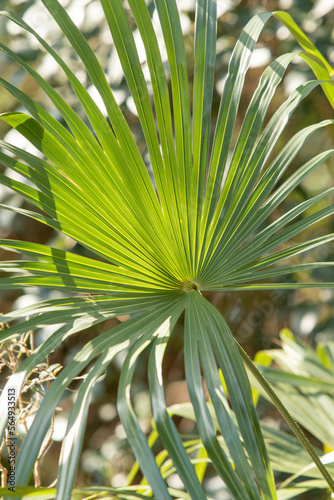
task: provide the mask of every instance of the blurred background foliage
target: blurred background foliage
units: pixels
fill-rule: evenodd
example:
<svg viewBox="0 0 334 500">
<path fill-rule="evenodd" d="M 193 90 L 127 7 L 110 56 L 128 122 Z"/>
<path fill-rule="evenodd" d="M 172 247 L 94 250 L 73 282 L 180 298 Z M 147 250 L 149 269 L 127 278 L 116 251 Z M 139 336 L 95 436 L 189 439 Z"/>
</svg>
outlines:
<svg viewBox="0 0 334 500">
<path fill-rule="evenodd" d="M 260 350 L 275 348 L 280 344 L 279 333 L 283 328 L 290 328 L 296 336 L 314 347 L 325 340 L 334 341 L 334 289 L 317 289 L 213 293 L 207 296 L 223 314 L 237 339 L 252 357 Z M 284 10 L 290 13 L 298 24 L 334 67 L 334 0 L 218 0 L 219 17 L 213 114 L 213 120 L 217 116 L 220 99 L 231 53 L 241 30 L 253 15 L 263 11 Z M 119 373 L 125 354 L 121 354 L 95 386 L 89 418 L 77 485 L 122 486 L 134 461 L 117 415 L 115 403 Z M 140 146 L 149 170 L 150 166 L 133 101 L 129 93 L 99 0 L 60 0 L 97 54 L 104 67 L 110 84 Z M 81 117 L 83 112 L 78 105 L 66 78 L 51 58 L 43 52 L 34 39 L 11 22 L 0 18 L 0 40 L 33 66 L 74 108 Z M 79 61 L 39 0 L 0 0 L 0 8 L 17 13 L 56 49 L 88 89 L 98 104 L 103 107 Z M 254 54 L 241 100 L 237 124 L 241 125 L 247 107 L 264 67 L 281 54 L 300 50 L 286 28 L 274 20 L 266 24 Z M 81 333 L 60 346 L 40 370 L 32 375 L 21 403 L 22 408 L 31 405 L 20 425 L 20 432 L 24 433 L 32 417 L 34 408 L 54 373 L 61 366 L 89 339 L 127 318 L 121 317 Z M 69 237 L 65 237 L 31 219 L 0 209 L 0 237 L 34 241 L 88 256 L 89 252 Z M 174 332 L 165 357 L 164 373 L 167 404 L 172 405 L 188 401 L 183 369 L 183 342 L 181 323 Z M 332 116 L 333 112 L 321 89 L 317 87 L 298 109 L 283 132 L 280 141 L 281 146 L 301 128 Z M 65 431 L 67 413 L 73 402 L 73 393 L 68 391 L 55 416 L 51 445 L 41 461 L 40 470 L 35 473 L 35 480 L 47 485 L 54 481 L 60 443 Z M 331 158 L 304 181 L 276 211 L 277 217 L 296 204 L 332 186 L 334 162 Z M 57 117 L 57 113 L 30 76 L 0 51 L 1 76 L 30 95 Z M 38 301 L 61 296 L 62 292 L 30 288 L 23 291 L 0 292 L 0 312 L 4 313 Z M 133 405 L 145 430 L 150 431 L 151 417 L 145 365 L 146 359 L 143 355 L 138 362 Z M 269 109 L 267 120 L 295 87 L 313 77 L 308 65 L 295 58 Z M 193 41 L 195 0 L 178 0 L 187 54 L 190 88 L 193 76 Z M 303 148 L 290 168 L 303 164 L 309 157 L 333 146 L 333 128 L 326 127 L 320 130 Z M 287 430 L 279 415 L 264 398 L 260 398 L 258 408 L 263 420 Z M 0 185 L 0 203 L 29 209 L 29 203 L 5 187 Z M 1 124 L 0 137 L 30 151 L 32 147 L 14 130 L 9 131 Z M 303 239 L 333 232 L 333 219 L 327 218 L 312 229 L 312 235 L 303 233 Z M 20 110 L 18 103 L 1 88 L 0 93 L 0 112 Z M 304 280 L 334 281 L 333 269 L 309 271 L 311 276 L 303 276 Z M 313 250 L 312 260 L 333 260 L 333 244 Z M 213 497 L 221 500 L 230 498 L 213 476 L 209 488 Z M 1 378 L 4 382 L 12 367 L 10 353 L 3 349 Z M 180 432 L 191 435 L 193 431 L 192 420 L 176 416 Z M 137 30 L 135 36 L 145 75 L 148 75 L 144 50 Z M 34 341 L 35 346 L 48 337 L 57 327 L 41 329 Z M 28 355 L 31 344 L 28 335 L 23 341 L 27 347 L 16 346 L 23 356 Z M 321 448 L 323 444 L 308 431 L 311 442 Z M 10 254 L 0 249 L 0 259 L 7 259 Z M 130 21 L 136 30 L 131 14 L 125 2 Z M 176 480 L 172 475 L 169 479 L 171 487 Z M 153 2 L 148 1 L 155 19 Z M 312 493 L 297 498 L 313 498 Z M 299 275 L 286 278 L 299 281 Z M 156 29 L 161 42 L 158 24 L 156 20 Z M 6 171 L 7 176 L 19 175 Z M 0 164 L 1 174 L 6 169 Z M 311 256 L 303 254 L 302 260 Z"/>
</svg>

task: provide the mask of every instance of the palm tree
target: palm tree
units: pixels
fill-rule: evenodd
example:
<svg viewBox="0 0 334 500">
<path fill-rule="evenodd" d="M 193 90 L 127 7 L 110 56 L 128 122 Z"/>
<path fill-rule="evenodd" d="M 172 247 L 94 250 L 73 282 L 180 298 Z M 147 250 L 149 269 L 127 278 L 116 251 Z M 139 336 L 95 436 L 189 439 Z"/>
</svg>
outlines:
<svg viewBox="0 0 334 500">
<path fill-rule="evenodd" d="M 1 332 L 2 341 L 49 324 L 63 324 L 23 362 L 7 384 L 18 392 L 32 369 L 69 336 L 112 317 L 131 313 L 130 319 L 88 342 L 58 375 L 45 396 L 19 452 L 16 468 L 16 485 L 25 488 L 59 400 L 72 380 L 89 366 L 73 406 L 61 452 L 56 499 L 70 499 L 78 465 L 91 392 L 97 379 L 120 351 L 127 350 L 118 388 L 118 411 L 129 442 L 150 488 L 146 491 L 139 484 L 136 495 L 141 499 L 153 494 L 157 500 L 176 498 L 207 499 L 202 481 L 166 407 L 161 367 L 167 342 L 179 317 L 185 313 L 184 344 L 186 381 L 200 439 L 210 461 L 235 500 L 277 499 L 275 482 L 244 364 L 252 371 L 288 421 L 334 492 L 334 482 L 272 389 L 234 339 L 224 318 L 201 293 L 207 290 L 261 290 L 285 288 L 322 287 L 322 283 L 284 283 L 271 281 L 279 275 L 331 265 L 327 262 L 280 265 L 283 260 L 333 240 L 333 233 L 282 248 L 290 239 L 334 212 L 332 204 L 303 217 L 308 209 L 333 192 L 332 188 L 298 205 L 273 222 L 268 219 L 275 209 L 308 174 L 334 154 L 332 149 L 316 155 L 277 185 L 302 146 L 318 129 L 334 124 L 329 119 L 302 129 L 271 158 L 282 131 L 293 112 L 314 88 L 321 84 L 330 102 L 334 104 L 334 90 L 330 80 L 331 67 L 285 12 L 265 13 L 254 16 L 244 28 L 232 54 L 211 147 L 210 137 L 217 17 L 215 0 L 197 0 L 194 45 L 195 71 L 191 105 L 184 45 L 176 0 L 154 0 L 168 55 L 172 99 L 146 0 L 127 0 L 145 46 L 153 93 L 153 107 L 122 0 L 100 0 L 140 119 L 154 177 L 153 183 L 141 154 L 93 50 L 57 0 L 42 0 L 84 65 L 90 80 L 103 99 L 110 124 L 79 80 L 57 53 L 30 27 L 14 14 L 1 13 L 33 35 L 64 71 L 88 119 L 81 120 L 66 101 L 33 68 L 3 44 L 0 49 L 23 67 L 39 84 L 65 121 L 62 125 L 29 96 L 2 78 L 0 82 L 29 112 L 8 112 L 0 118 L 33 144 L 42 155 L 36 156 L 2 141 L 1 162 L 30 181 L 29 185 L 1 175 L 0 181 L 32 202 L 39 211 L 2 206 L 59 230 L 102 258 L 97 260 L 34 243 L 1 239 L 1 246 L 31 259 L 2 262 L 1 269 L 15 274 L 1 280 L 1 290 L 33 286 L 66 290 L 70 297 L 45 301 L 3 316 L 4 323 L 30 315 L 28 319 Z M 241 94 L 249 61 L 264 24 L 274 15 L 294 36 L 305 52 L 285 54 L 273 61 L 265 70 L 250 103 L 234 148 L 231 143 Z M 153 418 L 158 435 L 188 493 L 169 488 L 131 405 L 131 386 L 137 357 L 151 346 L 148 373 Z M 302 57 L 319 78 L 299 86 L 264 125 L 267 108 L 293 57 Z M 132 489 L 112 490 L 116 498 L 133 498 Z M 1 410 L 1 432 L 7 428 L 7 412 Z M 203 389 L 203 375 L 208 387 L 211 403 L 206 402 Z M 7 390 L 3 390 L 1 406 L 7 409 Z M 217 425 L 224 442 L 217 436 Z"/>
</svg>

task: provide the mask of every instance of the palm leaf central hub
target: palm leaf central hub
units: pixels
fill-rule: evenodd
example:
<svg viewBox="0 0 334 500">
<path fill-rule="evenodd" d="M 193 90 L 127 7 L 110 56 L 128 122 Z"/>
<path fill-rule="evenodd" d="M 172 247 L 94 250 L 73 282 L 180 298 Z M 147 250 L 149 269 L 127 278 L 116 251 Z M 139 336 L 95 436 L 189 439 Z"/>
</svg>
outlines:
<svg viewBox="0 0 334 500">
<path fill-rule="evenodd" d="M 195 283 L 191 281 L 187 281 L 183 284 L 182 288 L 185 292 L 189 292 L 194 290 L 198 290 L 198 285 Z"/>
</svg>

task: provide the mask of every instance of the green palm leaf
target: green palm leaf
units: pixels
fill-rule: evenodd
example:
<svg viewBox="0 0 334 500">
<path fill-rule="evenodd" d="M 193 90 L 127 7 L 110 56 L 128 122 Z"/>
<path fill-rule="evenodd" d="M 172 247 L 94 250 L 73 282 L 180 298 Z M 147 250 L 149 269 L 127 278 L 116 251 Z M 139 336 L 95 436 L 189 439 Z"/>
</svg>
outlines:
<svg viewBox="0 0 334 500">
<path fill-rule="evenodd" d="M 333 240 L 333 235 L 320 235 L 306 242 L 290 240 L 334 212 L 331 204 L 316 206 L 334 193 L 331 188 L 296 206 L 274 221 L 269 219 L 276 209 L 311 172 L 334 154 L 333 148 L 316 155 L 278 184 L 303 145 L 320 129 L 334 123 L 329 119 L 301 130 L 281 148 L 280 135 L 295 109 L 319 84 L 334 107 L 334 91 L 329 64 L 285 12 L 257 14 L 242 31 L 231 58 L 210 152 L 210 137 L 217 22 L 216 0 L 196 1 L 194 48 L 195 74 L 191 100 L 189 88 L 185 48 L 176 0 L 154 0 L 168 56 L 171 95 L 149 9 L 144 0 L 128 1 L 143 41 L 152 85 L 152 97 L 148 90 L 129 21 L 120 0 L 100 0 L 136 108 L 153 172 L 153 182 L 127 122 L 117 104 L 100 63 L 86 39 L 57 0 L 41 0 L 81 60 L 90 79 L 105 104 L 110 126 L 90 95 L 64 61 L 32 28 L 12 13 L 0 13 L 34 36 L 65 74 L 85 114 L 84 121 L 38 72 L 3 43 L 0 48 L 32 77 L 56 107 L 64 123 L 60 123 L 35 100 L 2 78 L 0 84 L 28 111 L 3 113 L 0 119 L 27 139 L 40 152 L 37 156 L 1 140 L 0 162 L 24 178 L 24 182 L 0 175 L 0 183 L 20 194 L 36 207 L 36 211 L 0 205 L 4 209 L 33 218 L 73 238 L 97 256 L 100 260 L 29 242 L 0 239 L 0 246 L 25 257 L 1 263 L 0 270 L 11 275 L 1 278 L 0 290 L 34 286 L 79 293 L 86 296 L 47 300 L 3 316 L 3 321 L 10 324 L 0 335 L 1 342 L 9 341 L 28 330 L 37 330 L 46 325 L 62 325 L 22 363 L 6 385 L 20 390 L 32 370 L 63 340 L 106 319 L 129 313 L 131 318 L 87 343 L 61 371 L 45 396 L 19 452 L 16 477 L 18 488 L 27 484 L 56 407 L 66 388 L 79 373 L 90 368 L 77 394 L 61 451 L 56 499 L 71 498 L 81 450 L 91 391 L 97 380 L 119 351 L 127 350 L 118 388 L 118 411 L 146 484 L 126 488 L 104 490 L 117 498 L 198 498 L 207 499 L 203 478 L 210 462 L 236 500 L 272 500 L 278 498 L 270 458 L 253 402 L 244 362 L 250 368 L 292 427 L 318 467 L 316 482 L 322 474 L 332 489 L 334 483 L 271 387 L 238 347 L 223 317 L 201 294 L 201 290 L 245 290 L 324 286 L 320 283 L 271 283 L 273 277 L 332 265 L 326 262 L 280 262 Z M 310 65 L 318 80 L 305 83 L 296 89 L 265 124 L 268 108 L 290 62 L 297 54 L 286 54 L 274 60 L 264 72 L 252 98 L 234 147 L 235 124 L 247 70 L 261 30 L 272 15 L 288 28 L 305 51 L 297 55 Z M 163 355 L 176 322 L 185 311 L 185 373 L 194 416 L 200 438 L 190 442 L 182 440 L 166 406 L 162 374 Z M 148 443 L 131 403 L 131 388 L 137 359 L 149 345 L 151 350 L 148 372 L 152 411 L 157 433 Z M 176 470 L 187 491 L 169 488 L 166 479 Z M 165 450 L 156 456 L 151 446 L 158 435 Z M 1 411 L 0 428 L 2 436 L 6 428 L 6 411 Z M 203 388 L 203 376 L 208 386 L 211 402 L 206 401 Z M 6 387 L 1 396 L 0 407 L 6 408 Z M 227 388 L 222 387 L 221 372 Z"/>
</svg>

